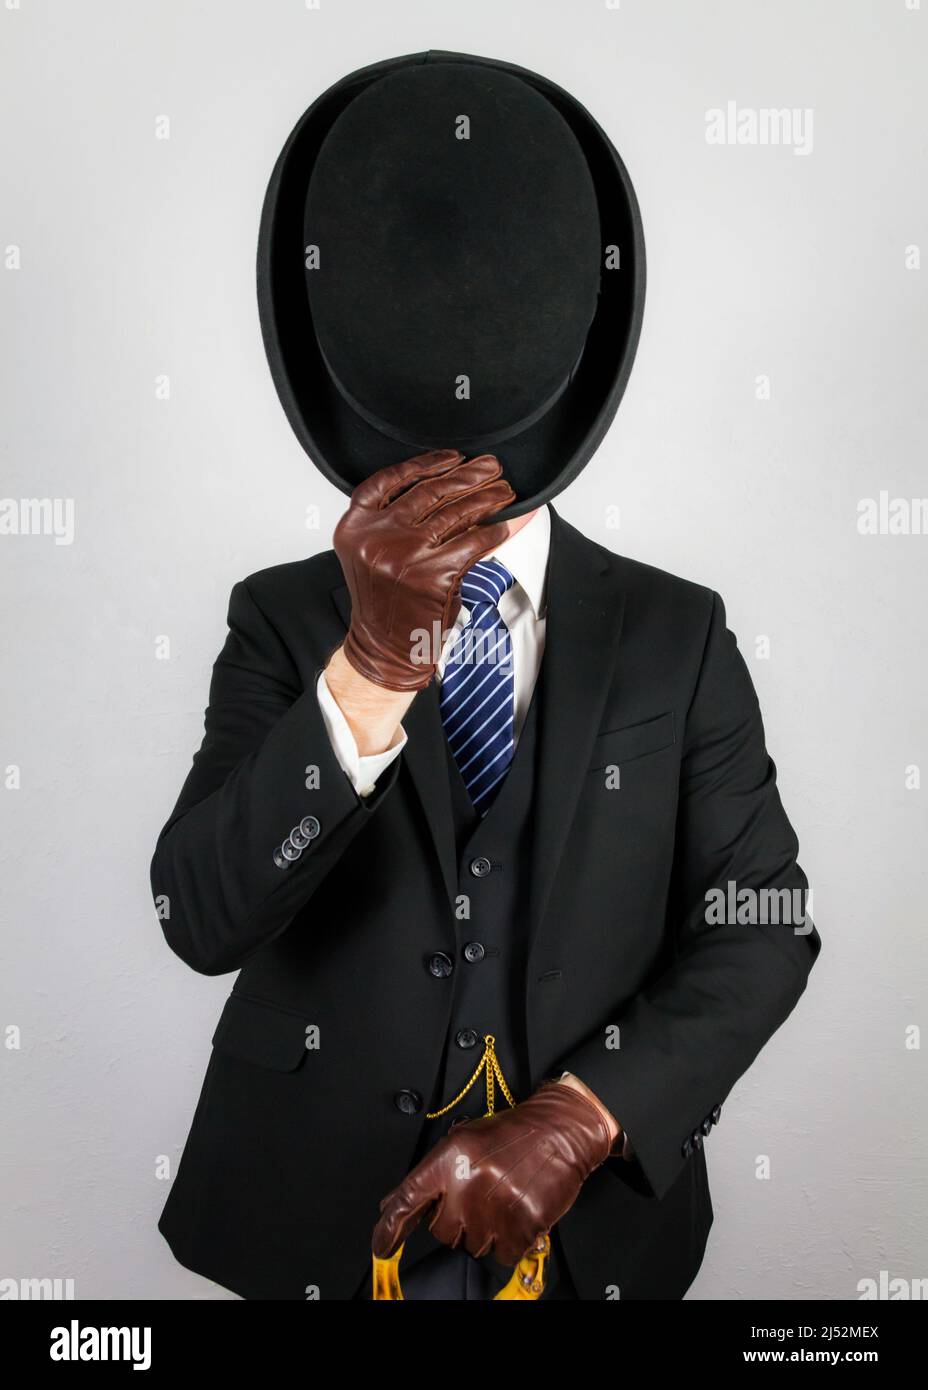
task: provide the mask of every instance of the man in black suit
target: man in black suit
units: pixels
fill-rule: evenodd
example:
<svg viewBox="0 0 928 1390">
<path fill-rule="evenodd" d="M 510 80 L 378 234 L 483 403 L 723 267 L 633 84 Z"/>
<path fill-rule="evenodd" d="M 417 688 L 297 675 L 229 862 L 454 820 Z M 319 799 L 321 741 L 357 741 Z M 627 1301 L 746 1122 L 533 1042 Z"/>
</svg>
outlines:
<svg viewBox="0 0 928 1390">
<path fill-rule="evenodd" d="M 757 698 L 717 593 L 604 550 L 565 522 L 548 501 L 589 458 L 618 403 L 636 345 L 643 286 L 643 242 L 625 169 L 588 115 L 542 79 L 481 60 L 430 54 L 352 75 L 353 93 L 314 165 L 306 211 L 330 267 L 352 224 L 344 166 L 372 139 L 384 168 L 398 126 L 402 171 L 415 139 L 435 139 L 424 170 L 451 163 L 448 185 L 409 219 L 424 174 L 416 165 L 395 216 L 359 222 L 367 239 L 385 238 L 391 265 L 427 266 L 428 292 L 449 310 L 433 339 L 422 325 L 393 354 L 378 339 L 385 317 L 368 312 L 376 282 L 346 296 L 345 276 L 295 296 L 284 253 L 302 213 L 306 151 L 320 149 L 317 108 L 295 130 L 274 175 L 263 222 L 262 322 L 276 384 L 299 437 L 323 470 L 353 496 L 329 552 L 254 573 L 231 590 L 226 641 L 213 669 L 204 739 L 154 853 L 150 878 L 167 944 L 197 972 L 238 974 L 220 1019 L 188 1142 L 159 1226 L 180 1262 L 248 1298 L 368 1297 L 371 1247 L 382 1258 L 404 1245 L 403 1283 L 410 1297 L 468 1299 L 497 1294 L 516 1260 L 551 1231 L 553 1247 L 544 1298 L 681 1298 L 697 1273 L 713 1218 L 703 1146 L 730 1091 L 798 1001 L 821 944 L 803 909 L 807 884 L 768 756 Z M 507 354 L 496 356 L 492 388 L 447 410 L 446 447 L 400 453 L 398 441 L 436 433 L 443 391 L 428 393 L 417 422 L 418 381 L 449 378 L 470 340 L 457 316 L 459 218 L 446 212 L 451 191 L 473 175 L 460 211 L 470 214 L 496 162 L 509 171 L 518 158 L 520 179 L 538 178 L 531 206 L 566 221 L 551 304 L 565 286 L 563 330 L 549 343 L 527 333 L 506 390 Z M 450 147 L 441 100 L 451 83 L 450 111 L 471 111 L 474 132 L 495 131 L 491 149 Z M 487 313 L 509 294 L 498 332 L 535 311 L 538 286 L 498 280 Z M 623 284 L 598 279 L 599 220 L 628 244 Z M 502 209 L 474 263 L 492 267 Z M 539 212 L 538 275 L 552 229 Z M 518 228 L 523 255 L 532 255 L 532 222 Z M 799 911 L 769 914 L 770 897 Z"/>
<path fill-rule="evenodd" d="M 795 838 L 779 799 L 754 691 L 717 594 L 606 551 L 578 534 L 551 510 L 544 655 L 535 691 L 531 762 L 520 739 L 502 791 L 483 818 L 458 821 L 436 680 L 410 696 L 385 691 L 347 665 L 343 649 L 351 613 L 341 565 L 333 552 L 255 574 L 232 590 L 227 642 L 214 667 L 204 741 L 152 861 L 152 889 L 170 907 L 162 928 L 176 954 L 203 974 L 240 971 L 215 1034 L 214 1049 L 191 1135 L 160 1226 L 180 1261 L 250 1298 L 350 1297 L 360 1285 L 376 1205 L 441 1132 L 425 1119 L 461 1089 L 476 1061 L 471 1033 L 493 1032 L 502 1070 L 518 1102 L 565 1070 L 580 1079 L 629 1136 L 634 1157 L 609 1156 L 591 1175 L 558 1227 L 556 1258 L 582 1297 L 680 1298 L 699 1267 L 712 1215 L 702 1143 L 731 1088 L 797 1002 L 820 944 L 812 925 L 707 923 L 707 893 L 716 888 L 806 890 Z M 355 790 L 336 756 L 317 692 L 321 672 L 340 695 L 363 757 L 389 751 L 403 725 L 406 744 L 364 796 Z"/>
</svg>

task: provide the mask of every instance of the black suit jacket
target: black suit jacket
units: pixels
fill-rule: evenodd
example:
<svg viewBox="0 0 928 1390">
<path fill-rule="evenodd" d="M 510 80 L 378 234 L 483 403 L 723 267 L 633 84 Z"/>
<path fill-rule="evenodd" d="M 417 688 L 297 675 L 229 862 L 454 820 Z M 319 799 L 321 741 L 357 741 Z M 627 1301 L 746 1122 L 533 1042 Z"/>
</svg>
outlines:
<svg viewBox="0 0 928 1390">
<path fill-rule="evenodd" d="M 435 979 L 424 963 L 436 950 L 457 956 L 455 847 L 436 686 L 418 695 L 404 721 L 409 743 L 366 801 L 358 798 L 334 757 L 315 694 L 316 677 L 345 633 L 349 602 L 337 558 L 332 552 L 255 573 L 231 591 L 226 642 L 214 666 L 203 741 L 154 853 L 150 875 L 167 943 L 193 970 L 212 975 L 239 971 L 221 1017 L 186 1148 L 159 1226 L 182 1263 L 249 1298 L 350 1298 L 363 1275 L 379 1200 L 407 1171 L 423 1119 L 400 1109 L 399 1092 L 432 1093 L 450 1015 L 453 979 Z M 731 1089 L 798 1001 L 821 943 L 813 926 L 707 924 L 706 893 L 714 887 L 806 889 L 795 836 L 780 801 L 754 689 L 716 593 L 612 553 L 584 538 L 553 512 L 545 656 L 542 663 L 532 889 L 525 907 L 531 939 L 525 994 L 532 1084 L 570 1068 L 603 1099 L 632 1137 L 636 1160 L 611 1159 L 591 1176 L 558 1230 L 581 1298 L 681 1298 L 698 1269 L 712 1217 L 702 1139 Z M 296 861 L 280 868 L 279 845 L 306 816 L 320 827 Z M 620 788 L 606 787 L 610 766 L 620 768 Z"/>
</svg>

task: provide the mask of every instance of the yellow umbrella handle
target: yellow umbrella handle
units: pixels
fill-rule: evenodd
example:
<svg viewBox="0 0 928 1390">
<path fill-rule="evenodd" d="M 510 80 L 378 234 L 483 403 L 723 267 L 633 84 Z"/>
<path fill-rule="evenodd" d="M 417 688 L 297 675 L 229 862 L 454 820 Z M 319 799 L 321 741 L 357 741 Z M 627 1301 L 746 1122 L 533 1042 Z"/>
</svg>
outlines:
<svg viewBox="0 0 928 1390">
<path fill-rule="evenodd" d="M 521 1258 L 506 1286 L 495 1296 L 495 1300 L 537 1300 L 544 1290 L 546 1263 L 550 1255 L 550 1237 L 546 1234 L 538 1240 L 536 1247 Z M 404 1300 L 399 1277 L 399 1264 L 404 1248 L 402 1243 L 393 1255 L 384 1259 L 373 1256 L 373 1284 L 372 1299 L 377 1300 Z"/>
</svg>

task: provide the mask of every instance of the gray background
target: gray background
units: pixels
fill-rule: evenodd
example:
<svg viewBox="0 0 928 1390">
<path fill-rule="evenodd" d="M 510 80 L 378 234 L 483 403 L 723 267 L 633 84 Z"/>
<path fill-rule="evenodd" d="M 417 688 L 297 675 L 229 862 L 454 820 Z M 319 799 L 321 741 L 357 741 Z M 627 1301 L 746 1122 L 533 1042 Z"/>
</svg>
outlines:
<svg viewBox="0 0 928 1390">
<path fill-rule="evenodd" d="M 77 1297 L 233 1298 L 175 1263 L 154 1226 L 168 1188 L 155 1174 L 158 1155 L 179 1158 L 209 1055 L 211 1033 L 233 979 L 196 976 L 165 947 L 149 896 L 148 859 L 200 739 L 211 665 L 223 641 L 228 591 L 246 573 L 327 547 L 345 499 L 315 473 L 287 426 L 263 358 L 254 299 L 253 257 L 264 186 L 284 137 L 310 100 L 340 76 L 370 61 L 434 46 L 505 58 L 544 73 L 575 93 L 607 129 L 627 163 L 643 207 L 650 281 L 639 357 L 614 428 L 581 477 L 555 506 L 596 541 L 719 590 L 755 680 L 825 947 L 797 1011 L 732 1094 L 708 1148 L 716 1222 L 693 1299 L 854 1298 L 862 1277 L 926 1277 L 925 1063 L 904 1032 L 923 1021 L 926 978 L 925 790 L 905 789 L 905 767 L 926 764 L 924 618 L 927 536 L 858 534 L 857 503 L 864 497 L 925 495 L 925 274 L 905 267 L 905 247 L 928 242 L 925 166 L 927 13 L 898 0 L 718 0 L 713 5 L 651 0 L 434 4 L 278 0 L 129 3 L 125 0 L 0 2 L 0 248 L 20 246 L 21 270 L 0 269 L 3 496 L 74 498 L 75 543 L 57 547 L 49 536 L 1 536 L 4 676 L 0 768 L 21 767 L 21 790 L 0 789 L 0 881 L 3 897 L 0 1029 L 21 1028 L 22 1048 L 2 1047 L 0 1277 L 73 1277 Z M 707 145 L 704 113 L 733 99 L 743 106 L 814 108 L 814 151 Z M 171 140 L 154 139 L 160 114 L 171 117 Z M 171 660 L 155 659 L 157 636 L 170 637 Z M 770 1155 L 771 1179 L 755 1178 L 757 1156 Z M 170 376 L 170 400 L 155 399 L 158 375 Z M 769 401 L 754 394 L 759 374 L 771 378 Z M 770 637 L 770 659 L 755 657 L 757 637 Z"/>
</svg>

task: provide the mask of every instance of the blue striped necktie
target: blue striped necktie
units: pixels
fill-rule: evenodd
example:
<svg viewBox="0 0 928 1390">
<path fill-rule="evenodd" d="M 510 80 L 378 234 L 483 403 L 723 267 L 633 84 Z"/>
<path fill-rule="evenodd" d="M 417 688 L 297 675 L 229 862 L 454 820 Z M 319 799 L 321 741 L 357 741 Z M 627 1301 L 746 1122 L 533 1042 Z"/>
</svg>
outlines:
<svg viewBox="0 0 928 1390">
<path fill-rule="evenodd" d="M 461 580 L 461 602 L 469 611 L 469 620 L 455 639 L 444 667 L 440 696 L 440 708 L 446 736 L 472 802 L 481 817 L 489 810 L 513 759 L 514 679 L 510 633 L 498 610 L 499 601 L 515 579 L 501 563 L 492 558 L 479 561 Z"/>
</svg>

